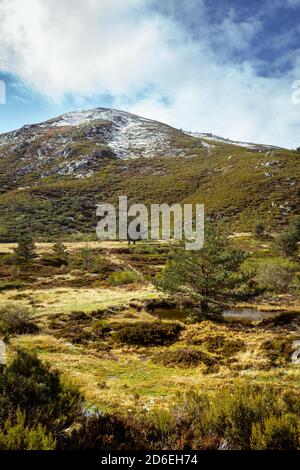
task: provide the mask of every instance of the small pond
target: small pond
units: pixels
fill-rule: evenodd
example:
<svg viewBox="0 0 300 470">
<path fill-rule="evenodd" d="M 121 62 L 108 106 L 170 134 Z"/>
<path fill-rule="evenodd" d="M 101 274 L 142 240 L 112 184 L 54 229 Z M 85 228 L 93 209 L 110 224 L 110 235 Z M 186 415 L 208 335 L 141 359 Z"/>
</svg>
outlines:
<svg viewBox="0 0 300 470">
<path fill-rule="evenodd" d="M 283 313 L 281 312 L 276 311 L 274 312 L 257 310 L 257 309 L 244 308 L 242 309 L 233 309 L 225 310 L 223 313 L 223 317 L 224 319 L 233 320 L 237 320 L 242 321 L 240 320 L 249 321 L 260 321 L 266 319 L 274 318 Z"/>
<path fill-rule="evenodd" d="M 187 310 L 177 307 L 170 308 L 166 307 L 157 307 L 150 311 L 151 314 L 159 319 L 164 320 L 184 320 L 188 314 Z"/>
<path fill-rule="evenodd" d="M 223 318 L 229 320 L 244 321 L 248 322 L 259 321 L 266 319 L 274 318 L 283 312 L 260 311 L 256 309 L 244 308 L 242 309 L 231 309 L 223 311 Z M 172 308 L 158 307 L 153 309 L 150 313 L 156 317 L 163 320 L 184 320 L 189 312 L 185 309 L 181 309 L 177 307 Z"/>
</svg>

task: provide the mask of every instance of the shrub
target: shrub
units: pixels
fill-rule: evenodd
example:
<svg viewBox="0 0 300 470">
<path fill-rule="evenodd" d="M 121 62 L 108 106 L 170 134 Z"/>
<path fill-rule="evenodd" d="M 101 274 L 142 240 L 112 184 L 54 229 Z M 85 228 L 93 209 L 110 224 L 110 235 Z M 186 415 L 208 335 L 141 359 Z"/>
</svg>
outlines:
<svg viewBox="0 0 300 470">
<path fill-rule="evenodd" d="M 17 355 L 9 366 L 5 367 L 3 371 L 0 375 L 0 426 L 3 430 L 4 422 L 13 415 L 18 408 L 26 415 L 26 426 L 32 428 L 38 423 L 43 423 L 48 432 L 59 431 L 70 425 L 79 414 L 82 402 L 82 398 L 78 391 L 65 386 L 61 383 L 59 373 L 50 369 L 49 365 L 42 363 L 35 354 L 19 350 Z"/>
<path fill-rule="evenodd" d="M 68 265 L 68 260 L 69 254 L 64 244 L 60 241 L 59 241 L 54 244 L 52 249 L 53 253 L 53 259 L 58 263 L 60 263 L 60 265 Z"/>
<path fill-rule="evenodd" d="M 59 334 L 70 342 L 74 344 L 85 344 L 89 341 L 93 339 L 91 332 L 85 330 L 82 326 L 78 325 L 69 325 L 64 328 L 62 328 L 59 332 Z"/>
<path fill-rule="evenodd" d="M 169 449 L 174 442 L 173 435 L 176 431 L 174 418 L 168 410 L 162 409 L 149 412 L 142 410 L 134 414 L 124 415 L 105 414 L 99 413 L 89 417 L 82 417 L 77 426 L 71 429 L 69 433 L 64 433 L 58 444 L 58 448 L 64 450 L 91 449 L 135 450 Z"/>
<path fill-rule="evenodd" d="M 294 232 L 296 237 L 297 237 L 298 241 L 300 241 L 300 216 L 296 216 L 293 220 L 292 219 L 289 225 L 289 228 Z"/>
<path fill-rule="evenodd" d="M 91 268 L 91 272 L 94 273 L 99 274 L 106 270 L 107 268 L 107 264 L 104 259 L 103 256 L 99 255 L 93 258 L 93 260 Z"/>
<path fill-rule="evenodd" d="M 260 286 L 258 282 L 257 282 L 252 279 L 252 280 L 248 281 L 248 282 L 241 285 L 234 291 L 236 299 L 245 300 L 252 299 L 250 298 L 256 297 L 261 294 L 265 291 L 265 287 L 264 286 Z"/>
<path fill-rule="evenodd" d="M 229 357 L 243 350 L 245 346 L 244 342 L 240 340 L 236 339 L 232 339 L 227 337 L 223 334 L 205 334 L 188 338 L 188 343 L 194 345 L 200 345 L 204 347 L 208 351 L 212 353 L 217 353 Z"/>
<path fill-rule="evenodd" d="M 264 236 L 265 232 L 265 225 L 261 222 L 257 222 L 254 227 L 254 235 L 258 238 L 262 238 Z"/>
<path fill-rule="evenodd" d="M 142 275 L 134 271 L 123 271 L 119 272 L 115 272 L 113 273 L 109 276 L 107 281 L 110 286 L 116 286 L 129 284 L 134 283 L 142 282 Z"/>
<path fill-rule="evenodd" d="M 216 364 L 216 360 L 207 354 L 201 351 L 195 349 L 187 348 L 178 348 L 178 349 L 160 352 L 156 354 L 153 358 L 153 362 L 162 364 L 165 366 L 175 366 L 188 367 L 197 366 L 201 364 L 204 364 L 210 368 Z"/>
<path fill-rule="evenodd" d="M 296 281 L 296 274 L 299 268 L 297 264 L 289 260 L 282 258 L 277 259 L 268 261 L 260 265 L 257 272 L 256 279 L 260 286 L 271 291 L 280 292 L 285 292 L 291 289 L 294 281 Z"/>
<path fill-rule="evenodd" d="M 181 433 L 185 432 L 192 440 L 193 448 L 205 448 L 208 443 L 218 449 L 222 443 L 229 449 L 248 449 L 252 448 L 263 449 L 275 445 L 280 449 L 299 448 L 300 428 L 295 426 L 300 405 L 299 394 L 295 394 L 291 397 L 287 397 L 277 387 L 255 385 L 250 383 L 236 383 L 234 387 L 230 387 L 217 393 L 212 397 L 204 393 L 189 393 L 177 407 L 176 412 L 178 423 L 180 423 Z M 289 414 L 289 419 L 283 418 Z"/>
<path fill-rule="evenodd" d="M 133 253 L 138 255 L 149 254 L 159 254 L 159 247 L 158 247 L 151 245 L 139 245 L 141 246 L 134 247 L 132 251 L 133 251 Z"/>
<path fill-rule="evenodd" d="M 273 366 L 286 364 L 287 362 L 291 362 L 291 356 L 293 351 L 292 346 L 293 338 L 285 336 L 279 336 L 275 337 L 270 340 L 265 340 L 261 345 L 260 349 L 266 353 L 268 358 L 270 362 Z"/>
<path fill-rule="evenodd" d="M 178 397 L 176 402 L 169 410 L 154 408 L 148 411 L 144 410 L 125 416 L 103 415 L 99 413 L 95 416 L 82 418 L 79 426 L 73 427 L 69 433 L 64 435 L 58 446 L 63 449 L 83 449 L 146 450 L 203 449 L 299 449 L 300 428 L 298 418 L 300 407 L 299 394 L 294 392 L 284 393 L 276 387 L 264 386 L 236 382 L 234 386 L 223 389 L 213 395 L 203 392 L 188 392 L 182 397 Z"/>
<path fill-rule="evenodd" d="M 177 340 L 179 335 L 183 328 L 179 323 L 150 322 L 139 322 L 137 323 L 128 325 L 120 328 L 115 332 L 113 333 L 112 337 L 116 342 L 134 345 L 148 346 L 169 344 Z"/>
<path fill-rule="evenodd" d="M 94 256 L 93 251 L 89 246 L 87 243 L 86 246 L 80 249 L 70 253 L 68 259 L 68 264 L 73 268 L 79 269 L 85 272 L 87 272 L 91 269 L 93 262 L 93 260 Z"/>
<path fill-rule="evenodd" d="M 2 429 L 0 429 L 0 450 L 54 450 L 56 446 L 56 442 L 51 433 L 48 434 L 45 428 L 40 424 L 29 428 L 26 424 L 26 419 L 25 414 L 18 409 L 13 419 L 10 417 L 5 421 Z"/>
<path fill-rule="evenodd" d="M 290 222 L 289 226 L 278 236 L 276 240 L 275 245 L 284 255 L 288 256 L 293 257 L 297 254 L 298 250 L 298 243 L 300 240 L 300 215 Z"/>
<path fill-rule="evenodd" d="M 287 229 L 281 233 L 278 237 L 276 241 L 276 245 L 280 252 L 281 252 L 285 255 L 290 256 L 294 256 L 297 252 L 298 248 L 297 244 L 298 240 L 294 232 L 289 229 Z"/>
<path fill-rule="evenodd" d="M 25 283 L 21 281 L 17 280 L 9 281 L 1 280 L 0 283 L 0 292 L 2 291 L 15 289 L 19 289 L 25 286 Z"/>
<path fill-rule="evenodd" d="M 90 249 L 88 245 L 87 246 L 81 249 L 79 255 L 79 260 L 80 266 L 82 270 L 87 271 L 89 270 L 93 262 L 93 252 L 91 248 Z"/>
<path fill-rule="evenodd" d="M 266 450 L 292 450 L 300 448 L 300 424 L 299 419 L 296 415 L 288 414 L 290 415 L 276 416 L 271 416 L 265 419 L 263 423 L 255 423 L 252 427 L 250 445 L 251 449 Z"/>
<path fill-rule="evenodd" d="M 134 450 L 142 448 L 141 442 L 138 438 L 138 433 L 133 432 L 132 424 L 124 418 L 113 416 L 115 415 L 102 415 L 101 414 L 91 417 L 82 417 L 78 426 L 74 427 L 68 434 L 63 434 L 58 444 L 59 450 L 72 450 L 93 449 Z"/>
<path fill-rule="evenodd" d="M 16 255 L 12 253 L 8 253 L 3 256 L 1 256 L 0 260 L 2 265 L 9 266 L 16 264 L 17 260 L 17 259 Z"/>
<path fill-rule="evenodd" d="M 29 308 L 18 304 L 9 304 L 0 308 L 0 327 L 3 332 L 11 334 L 30 334 L 35 333 L 39 330 L 33 319 L 32 313 Z"/>
</svg>

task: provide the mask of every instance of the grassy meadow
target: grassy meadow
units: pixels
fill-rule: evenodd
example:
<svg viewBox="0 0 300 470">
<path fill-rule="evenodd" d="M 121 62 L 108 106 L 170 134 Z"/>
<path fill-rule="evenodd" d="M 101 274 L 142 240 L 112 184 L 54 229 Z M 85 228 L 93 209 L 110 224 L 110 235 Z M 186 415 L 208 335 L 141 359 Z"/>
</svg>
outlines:
<svg viewBox="0 0 300 470">
<path fill-rule="evenodd" d="M 234 318 L 205 319 L 197 322 L 190 320 L 188 307 L 174 305 L 170 296 L 158 288 L 154 280 L 160 277 L 168 259 L 176 246 L 172 244 L 140 242 L 130 246 L 124 242 L 65 242 L 68 261 L 61 264 L 56 262 L 51 242 L 36 244 L 37 257 L 30 262 L 17 266 L 12 263 L 15 244 L 0 244 L 0 318 L 10 304 L 12 311 L 27 312 L 35 330 L 5 329 L 5 320 L 1 320 L 1 330 L 7 346 L 7 360 L 10 364 L 21 350 L 33 353 L 52 370 L 58 370 L 63 383 L 81 392 L 86 408 L 103 416 L 112 416 L 116 419 L 129 420 L 141 414 L 145 420 L 154 415 L 156 424 L 167 414 L 191 393 L 204 393 L 213 399 L 223 389 L 225 394 L 229 387 L 254 386 L 271 388 L 279 393 L 292 393 L 299 398 L 300 376 L 299 365 L 292 362 L 293 342 L 300 339 L 300 305 L 298 277 L 297 271 L 292 281 L 288 278 L 289 288 L 283 283 L 283 272 L 275 270 L 282 267 L 282 255 L 273 250 L 273 237 L 256 238 L 251 232 L 234 233 L 229 238 L 231 248 L 244 250 L 249 254 L 243 263 L 243 269 L 247 271 L 255 269 L 257 279 L 264 287 L 255 293 L 243 291 L 234 301 L 225 299 L 222 310 L 235 313 Z M 270 273 L 264 267 L 272 265 L 276 269 Z M 259 321 L 250 312 L 261 312 Z M 217 444 L 202 443 L 201 447 L 208 448 Z M 169 446 L 181 446 L 179 438 Z"/>
<path fill-rule="evenodd" d="M 39 334 L 14 335 L 10 338 L 8 351 L 10 356 L 18 346 L 37 352 L 40 357 L 61 371 L 65 379 L 78 385 L 88 401 L 104 409 L 113 409 L 123 413 L 126 408 L 154 405 L 168 406 L 178 392 L 183 392 L 194 386 L 212 390 L 238 379 L 250 380 L 279 386 L 298 387 L 300 376 L 299 366 L 292 364 L 288 355 L 273 365 L 271 356 L 262 347 L 267 340 L 276 341 L 284 338 L 287 344 L 298 338 L 298 329 L 289 323 L 278 326 L 271 321 L 254 324 L 249 318 L 223 322 L 216 325 L 210 321 L 190 325 L 184 317 L 184 311 L 181 320 L 165 320 L 160 314 L 160 320 L 167 323 L 178 322 L 183 325 L 181 333 L 171 344 L 145 346 L 137 344 L 122 344 L 113 340 L 113 332 L 125 325 L 157 322 L 157 316 L 147 308 L 147 300 L 162 299 L 166 296 L 152 285 L 149 273 L 155 274 L 162 269 L 169 246 L 160 244 L 148 246 L 143 243 L 128 247 L 126 243 L 111 242 L 69 243 L 65 244 L 69 252 L 79 256 L 80 250 L 88 248 L 92 259 L 102 256 L 103 272 L 94 273 L 93 265 L 85 270 L 79 267 L 50 267 L 42 264 L 43 257 L 51 251 L 51 243 L 36 245 L 39 257 L 30 267 L 22 268 L 17 274 L 8 272 L 7 265 L 1 268 L 1 278 L 5 276 L 7 287 L 0 292 L 0 309 L 9 303 L 30 308 L 39 327 Z M 234 305 L 229 304 L 228 308 L 252 308 L 265 312 L 287 312 L 300 315 L 300 300 L 295 293 L 268 293 L 247 301 L 239 301 Z M 252 255 L 246 263 L 259 265 L 271 258 L 269 243 L 255 240 L 249 232 L 232 237 L 232 244 L 251 251 Z M 139 270 L 141 276 L 138 282 L 112 286 L 109 281 L 111 272 Z M 190 351 L 203 352 L 214 364 L 210 367 L 203 360 L 187 356 Z M 11 252 L 12 244 L 1 244 L 0 251 L 2 255 Z M 99 326 L 106 331 L 99 336 L 93 332 Z M 14 288 L 14 278 L 21 282 L 20 287 Z M 183 356 L 176 358 L 176 351 L 183 352 Z M 297 323 L 297 315 L 292 323 Z M 140 254 L 141 250 L 150 253 Z M 214 338 L 216 342 L 216 350 L 213 343 Z M 82 338 L 78 338 L 78 329 Z M 82 312 L 83 318 L 77 312 Z"/>
</svg>

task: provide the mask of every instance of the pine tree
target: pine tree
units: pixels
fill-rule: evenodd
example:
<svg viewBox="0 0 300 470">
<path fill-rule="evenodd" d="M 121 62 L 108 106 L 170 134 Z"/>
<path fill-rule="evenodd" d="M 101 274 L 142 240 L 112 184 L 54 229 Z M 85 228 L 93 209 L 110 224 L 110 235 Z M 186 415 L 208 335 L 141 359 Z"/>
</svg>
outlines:
<svg viewBox="0 0 300 470">
<path fill-rule="evenodd" d="M 196 306 L 196 317 L 199 319 L 215 315 L 222 301 L 227 300 L 232 294 L 234 288 L 249 280 L 249 274 L 247 277 L 241 270 L 241 264 L 246 259 L 246 254 L 239 250 L 234 250 L 229 247 L 228 237 L 210 223 L 206 223 L 204 247 L 198 251 L 188 251 L 183 248 L 178 249 L 167 263 L 161 278 L 157 283 L 158 287 L 178 298 L 179 302 L 185 299 L 193 302 Z"/>
<path fill-rule="evenodd" d="M 285 255 L 289 257 L 296 257 L 298 252 L 298 244 L 300 240 L 300 217 L 298 216 L 293 220 L 292 220 L 287 228 L 281 232 L 276 241 L 275 244 L 280 251 Z"/>
<path fill-rule="evenodd" d="M 24 263 L 32 261 L 33 259 L 37 257 L 35 249 L 35 245 L 34 241 L 32 237 L 29 233 L 21 233 L 17 241 L 18 244 L 14 251 L 15 254 L 19 263 Z"/>
<path fill-rule="evenodd" d="M 63 264 L 66 265 L 68 264 L 68 260 L 69 254 L 64 244 L 60 241 L 59 241 L 55 243 L 52 248 L 54 258 L 63 265 Z"/>
</svg>

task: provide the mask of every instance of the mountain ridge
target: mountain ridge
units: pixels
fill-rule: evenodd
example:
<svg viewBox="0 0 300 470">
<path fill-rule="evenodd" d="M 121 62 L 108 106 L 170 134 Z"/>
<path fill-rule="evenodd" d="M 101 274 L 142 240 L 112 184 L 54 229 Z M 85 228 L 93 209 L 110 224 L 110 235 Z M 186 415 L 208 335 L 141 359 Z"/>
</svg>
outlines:
<svg viewBox="0 0 300 470">
<path fill-rule="evenodd" d="M 77 109 L 46 120 L 31 124 L 25 124 L 25 125 L 7 132 L 0 133 L 0 146 L 3 137 L 18 133 L 23 130 L 44 126 L 47 124 L 51 124 L 56 126 L 71 125 L 75 126 L 84 124 L 90 120 L 96 120 L 104 116 L 108 119 L 114 116 L 130 116 L 139 120 L 151 123 L 154 123 L 168 127 L 174 130 L 179 130 L 175 127 L 157 120 L 144 117 L 130 112 L 112 108 L 98 107 L 96 108 L 86 109 L 78 111 Z M 250 147 L 256 147 L 280 149 L 285 149 L 285 147 L 276 146 L 271 144 L 264 144 L 255 142 L 241 141 L 223 137 L 212 133 L 195 131 L 180 130 L 180 131 L 189 136 L 197 137 L 201 139 L 211 140 L 231 144 Z M 98 112 L 98 116 L 94 115 Z"/>
<path fill-rule="evenodd" d="M 249 228 L 255 219 L 263 219 L 272 225 L 285 224 L 292 215 L 298 211 L 300 190 L 299 185 L 299 152 L 268 145 L 232 141 L 205 133 L 191 133 L 174 128 L 166 124 L 129 113 L 108 108 L 94 108 L 96 109 L 70 112 L 41 123 L 28 125 L 0 136 L 0 239 L 10 240 L 15 237 L 16 227 L 24 226 L 24 218 L 29 218 L 34 233 L 41 237 L 62 234 L 93 232 L 96 223 L 94 211 L 96 203 L 117 200 L 118 195 L 127 195 L 132 202 L 163 202 L 172 203 L 196 202 L 205 204 L 207 213 L 216 218 L 229 220 L 240 228 Z"/>
</svg>

